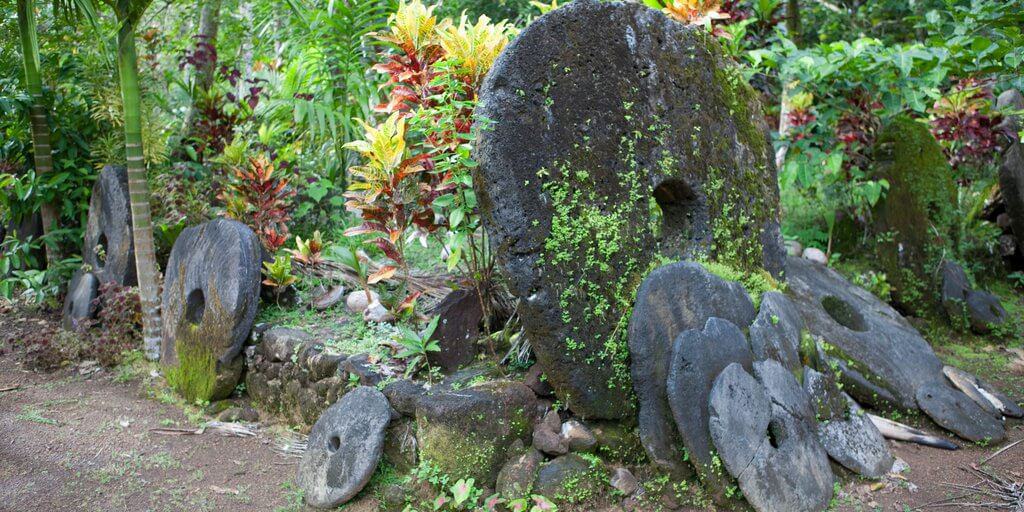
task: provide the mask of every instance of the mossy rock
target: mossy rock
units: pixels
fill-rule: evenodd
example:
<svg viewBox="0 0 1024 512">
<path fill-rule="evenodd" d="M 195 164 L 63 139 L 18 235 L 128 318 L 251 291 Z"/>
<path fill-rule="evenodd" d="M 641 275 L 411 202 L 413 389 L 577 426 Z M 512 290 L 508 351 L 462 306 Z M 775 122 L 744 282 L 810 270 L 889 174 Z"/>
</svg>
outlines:
<svg viewBox="0 0 1024 512">
<path fill-rule="evenodd" d="M 739 71 L 704 27 L 687 27 L 639 3 L 576 0 L 534 21 L 503 51 L 482 86 L 478 114 L 493 122 L 481 134 L 477 148 L 480 165 L 474 184 L 501 268 L 519 302 L 525 331 L 554 390 L 575 414 L 588 419 L 619 419 L 633 414 L 625 330 L 637 287 L 661 255 L 671 258 L 696 257 L 720 261 L 744 270 L 781 271 L 784 253 L 779 227 L 779 191 L 771 148 L 758 99 Z"/>
<path fill-rule="evenodd" d="M 454 480 L 461 478 L 474 478 L 479 485 L 492 487 L 514 441 L 518 439 L 527 444 L 533 427 L 535 412 L 535 396 L 526 386 L 518 382 L 496 381 L 465 389 L 428 394 L 420 398 L 416 407 L 417 437 L 420 460 L 436 467 Z"/>
<path fill-rule="evenodd" d="M 168 263 L 162 300 L 163 322 L 161 356 L 170 383 L 189 400 L 215 400 L 229 396 L 240 379 L 244 363 L 240 353 L 252 327 L 259 303 L 262 248 L 256 234 L 241 222 L 225 219 L 217 219 L 183 231 L 174 244 Z"/>
<path fill-rule="evenodd" d="M 887 276 L 893 288 L 893 299 L 905 311 L 921 313 L 925 304 L 937 303 L 937 294 L 930 292 L 935 287 L 932 276 L 943 256 L 950 256 L 955 247 L 956 192 L 951 169 L 941 147 L 926 125 L 908 117 L 901 116 L 894 119 L 880 132 L 873 151 L 875 163 L 873 178 L 888 180 L 890 187 L 887 194 L 874 208 L 872 231 L 876 239 L 875 249 L 879 267 Z"/>
</svg>

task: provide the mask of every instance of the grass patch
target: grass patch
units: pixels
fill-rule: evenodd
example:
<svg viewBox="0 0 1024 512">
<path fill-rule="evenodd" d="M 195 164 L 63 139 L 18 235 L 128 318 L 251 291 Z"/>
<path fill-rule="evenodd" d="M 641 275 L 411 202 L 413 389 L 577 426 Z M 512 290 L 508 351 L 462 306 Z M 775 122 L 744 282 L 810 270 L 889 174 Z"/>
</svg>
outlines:
<svg viewBox="0 0 1024 512">
<path fill-rule="evenodd" d="M 167 367 L 165 373 L 168 384 L 189 402 L 194 403 L 208 401 L 212 396 L 216 383 L 216 359 L 211 350 L 199 345 L 177 343 L 176 347 L 179 360 L 178 365 Z"/>
<path fill-rule="evenodd" d="M 31 422 L 41 424 L 54 426 L 59 425 L 58 421 L 50 418 L 44 417 L 41 410 L 39 408 L 32 406 L 24 406 L 21 413 L 15 417 L 18 419 Z"/>
</svg>

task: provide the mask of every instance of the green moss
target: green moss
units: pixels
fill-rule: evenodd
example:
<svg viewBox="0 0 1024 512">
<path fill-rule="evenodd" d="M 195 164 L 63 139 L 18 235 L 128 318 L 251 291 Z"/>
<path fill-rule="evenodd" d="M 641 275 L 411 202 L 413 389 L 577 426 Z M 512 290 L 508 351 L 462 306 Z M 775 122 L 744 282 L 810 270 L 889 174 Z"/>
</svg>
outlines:
<svg viewBox="0 0 1024 512">
<path fill-rule="evenodd" d="M 903 308 L 918 314 L 924 314 L 926 304 L 937 305 L 937 294 L 929 292 L 934 286 L 932 275 L 943 257 L 955 257 L 956 194 L 951 169 L 939 144 L 924 124 L 902 115 L 894 119 L 879 133 L 874 149 L 875 167 L 873 178 L 888 180 L 890 186 L 887 195 L 876 206 L 873 212 L 874 221 L 872 229 L 875 234 L 878 265 L 891 281 L 893 297 Z"/>
<path fill-rule="evenodd" d="M 738 282 L 744 286 L 757 309 L 759 309 L 762 295 L 770 291 L 782 291 L 782 285 L 769 273 L 762 269 L 747 271 L 741 270 L 722 262 L 701 260 L 700 264 L 711 273 L 728 281 Z M 778 323 L 777 317 L 772 320 Z"/>
<path fill-rule="evenodd" d="M 216 368 L 217 361 L 211 350 L 198 344 L 183 344 L 179 342 L 176 346 L 178 365 L 166 367 L 165 374 L 168 384 L 192 404 L 199 401 L 209 401 L 213 396 L 217 381 Z"/>
</svg>

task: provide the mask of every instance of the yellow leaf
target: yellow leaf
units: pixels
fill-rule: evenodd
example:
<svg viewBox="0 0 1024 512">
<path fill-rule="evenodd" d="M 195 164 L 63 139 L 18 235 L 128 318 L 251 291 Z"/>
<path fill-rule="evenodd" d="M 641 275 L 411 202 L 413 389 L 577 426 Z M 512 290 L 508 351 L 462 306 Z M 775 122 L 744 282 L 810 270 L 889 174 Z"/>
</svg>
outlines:
<svg viewBox="0 0 1024 512">
<path fill-rule="evenodd" d="M 368 276 L 367 280 L 368 284 L 375 284 L 383 280 L 389 279 L 395 275 L 397 268 L 393 266 L 386 266 Z"/>
</svg>

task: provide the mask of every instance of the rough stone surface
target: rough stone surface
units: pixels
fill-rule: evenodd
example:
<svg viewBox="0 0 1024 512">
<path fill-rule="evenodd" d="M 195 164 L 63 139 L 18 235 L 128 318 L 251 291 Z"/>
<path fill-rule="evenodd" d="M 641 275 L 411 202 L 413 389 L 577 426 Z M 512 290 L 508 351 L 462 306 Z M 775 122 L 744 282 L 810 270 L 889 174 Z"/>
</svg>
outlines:
<svg viewBox="0 0 1024 512">
<path fill-rule="evenodd" d="M 817 432 L 819 440 L 831 458 L 846 468 L 862 476 L 870 478 L 879 478 L 885 475 L 893 465 L 894 458 L 886 441 L 872 421 L 867 417 L 857 404 L 840 390 L 833 379 L 806 366 L 803 370 L 803 388 L 811 398 L 817 421 Z"/>
<path fill-rule="evenodd" d="M 537 449 L 529 448 L 523 454 L 513 457 L 503 466 L 498 475 L 495 490 L 508 500 L 528 497 L 531 493 L 540 465 L 544 461 L 544 457 Z"/>
<path fill-rule="evenodd" d="M 1024 96 L 1017 89 L 1008 89 L 999 95 L 996 102 L 996 110 L 1024 110 Z M 1013 141 L 1019 141 L 1018 134 L 1022 127 L 1022 123 L 1019 115 L 1006 115 L 998 127 Z"/>
<path fill-rule="evenodd" d="M 1003 307 L 998 297 L 988 292 L 977 290 L 972 290 L 967 297 L 965 305 L 971 328 L 975 333 L 986 334 L 990 332 L 996 327 L 1004 325 L 1008 319 L 1008 313 Z"/>
<path fill-rule="evenodd" d="M 261 277 L 261 244 L 253 231 L 238 221 L 217 219 L 197 226 L 185 229 L 177 239 L 171 252 L 167 266 L 162 301 L 163 333 L 161 361 L 164 365 L 177 366 L 185 353 L 189 362 L 211 356 L 216 358 L 217 383 L 209 399 L 224 398 L 235 388 L 243 366 L 239 357 L 258 309 Z"/>
<path fill-rule="evenodd" d="M 416 427 L 414 419 L 402 417 L 397 420 L 393 418 L 386 432 L 383 453 L 384 459 L 394 467 L 397 473 L 404 474 L 417 466 L 416 436 Z"/>
<path fill-rule="evenodd" d="M 778 292 L 767 292 L 762 295 L 760 309 L 757 316 L 749 329 L 750 345 L 755 357 L 760 360 L 771 359 L 778 361 L 790 371 L 798 371 L 802 366 L 800 352 L 801 333 L 804 328 L 804 321 L 795 305 L 784 295 Z"/>
<path fill-rule="evenodd" d="M 831 498 L 834 478 L 825 452 L 805 420 L 786 408 L 785 404 L 799 403 L 797 391 L 802 392 L 792 375 L 776 363 L 777 375 L 769 378 L 778 388 L 767 387 L 753 378 L 736 362 L 724 369 L 714 382 L 709 399 L 711 437 L 726 470 L 735 477 L 744 496 L 753 508 L 761 512 L 814 512 L 826 509 Z M 776 377 L 788 376 L 791 383 Z"/>
<path fill-rule="evenodd" d="M 90 272 L 84 272 L 79 270 L 74 273 L 69 284 L 62 312 L 62 325 L 66 330 L 73 331 L 85 321 L 95 318 L 98 309 L 95 300 L 98 294 L 99 282 L 95 275 Z"/>
<path fill-rule="evenodd" d="M 937 303 L 931 290 L 931 284 L 945 247 L 951 245 L 954 230 L 956 195 L 951 169 L 941 146 L 931 133 L 927 124 L 902 116 L 894 119 L 879 132 L 873 151 L 875 165 L 872 174 L 875 179 L 886 179 L 889 183 L 888 192 L 873 208 L 871 232 L 876 235 L 887 234 L 874 246 L 878 268 L 885 272 L 892 287 L 892 297 L 904 310 L 919 311 L 924 303 Z"/>
<path fill-rule="evenodd" d="M 613 472 L 610 482 L 611 486 L 613 487 L 624 495 L 629 496 L 633 494 L 639 487 L 639 483 L 636 478 L 627 468 L 621 467 L 617 467 Z"/>
<path fill-rule="evenodd" d="M 584 425 L 576 419 L 570 419 L 561 425 L 560 437 L 566 441 L 570 450 L 576 452 L 585 452 L 596 446 L 597 440 L 593 433 Z"/>
<path fill-rule="evenodd" d="M 566 454 L 558 457 L 541 465 L 534 486 L 534 493 L 544 496 L 557 501 L 564 501 L 577 495 L 583 496 L 595 493 L 600 489 L 600 481 L 593 477 L 599 469 L 592 467 L 590 462 L 576 454 Z"/>
<path fill-rule="evenodd" d="M 377 365 L 371 361 L 371 355 L 364 353 L 351 356 L 339 365 L 339 369 L 350 375 L 355 375 L 358 379 L 361 385 L 368 386 L 375 386 L 384 380 L 384 376 L 382 376 Z"/>
<path fill-rule="evenodd" d="M 687 330 L 676 337 L 673 347 L 667 383 L 667 396 L 671 411 L 681 439 L 689 454 L 690 461 L 710 491 L 720 495 L 729 484 L 727 478 L 715 472 L 712 441 L 709 435 L 707 397 L 714 381 L 720 372 L 732 363 L 737 363 L 750 370 L 754 358 L 743 332 L 729 321 L 714 317 L 707 320 L 703 330 Z"/>
<path fill-rule="evenodd" d="M 551 387 L 543 373 L 543 369 L 537 364 L 535 364 L 529 368 L 524 376 L 524 384 L 531 388 L 539 397 L 548 397 L 554 394 L 553 388 Z"/>
<path fill-rule="evenodd" d="M 492 121 L 493 129 L 482 132 L 477 148 L 480 168 L 475 185 L 499 263 L 519 304 L 526 334 L 559 397 L 577 414 L 589 419 L 625 417 L 634 413 L 628 404 L 629 380 L 621 319 L 627 316 L 635 287 L 659 252 L 675 257 L 707 252 L 714 259 L 729 259 L 741 266 L 780 270 L 784 253 L 778 223 L 778 191 L 773 160 L 756 94 L 747 86 L 713 39 L 697 29 L 673 21 L 660 12 L 634 3 L 579 0 L 536 19 L 501 54 L 482 85 L 478 114 Z"/>
<path fill-rule="evenodd" d="M 423 395 L 416 406 L 417 434 L 421 460 L 436 464 L 442 472 L 454 478 L 475 478 L 479 485 L 492 486 L 506 457 L 509 446 L 517 439 L 526 442 L 532 429 L 535 397 L 530 389 L 518 382 L 495 381 L 471 388 Z"/>
<path fill-rule="evenodd" d="M 474 361 L 477 355 L 476 342 L 480 335 L 480 328 L 483 318 L 483 311 L 480 296 L 475 288 L 453 290 L 435 307 L 431 314 L 441 317 L 431 338 L 439 344 L 440 351 L 429 355 L 431 362 L 446 372 L 451 372 Z"/>
<path fill-rule="evenodd" d="M 819 249 L 811 247 L 807 247 L 809 248 L 804 249 L 801 255 L 803 258 L 808 260 L 822 265 L 827 264 L 828 260 L 827 256 L 824 252 Z"/>
<path fill-rule="evenodd" d="M 93 187 L 83 246 L 83 262 L 90 266 L 100 283 L 112 282 L 122 285 L 133 286 L 137 283 L 127 171 L 124 166 L 107 166 L 103 168 Z"/>
<path fill-rule="evenodd" d="M 986 411 L 965 394 L 951 387 L 944 380 L 930 383 L 921 387 L 917 393 L 917 401 L 921 410 L 940 426 L 955 433 L 962 438 L 975 442 L 998 442 L 1005 438 L 1005 430 L 1001 421 Z"/>
<path fill-rule="evenodd" d="M 1019 405 L 988 382 L 957 368 L 950 366 L 943 367 L 943 373 L 952 384 L 963 392 L 984 409 L 996 415 L 1004 415 L 1016 418 L 1024 418 L 1024 410 Z"/>
<path fill-rule="evenodd" d="M 940 284 L 940 296 L 943 307 L 951 320 L 962 318 L 967 297 L 972 289 L 969 279 L 962 267 L 953 261 L 945 260 L 939 266 Z"/>
<path fill-rule="evenodd" d="M 300 346 L 312 342 L 312 336 L 303 330 L 299 329 L 284 327 L 271 327 L 264 332 L 261 337 L 261 341 L 257 348 L 272 361 L 277 362 L 282 362 L 291 361 L 293 356 L 296 354 Z"/>
<path fill-rule="evenodd" d="M 1018 251 L 1024 251 L 1024 145 L 1019 141 L 1013 141 L 1003 153 L 998 175 L 1000 190 L 1010 218 L 1011 229 L 1017 240 Z"/>
<path fill-rule="evenodd" d="M 390 408 L 385 397 L 374 388 L 360 387 L 346 394 L 339 402 L 327 409 L 314 426 L 309 437 L 306 450 L 299 466 L 296 482 L 303 491 L 306 503 L 314 507 L 323 509 L 337 507 L 355 496 L 370 481 L 383 452 L 385 432 L 390 421 Z"/>
<path fill-rule="evenodd" d="M 392 407 L 400 413 L 410 417 L 415 416 L 415 411 L 417 402 L 426 391 L 422 385 L 407 379 L 400 379 L 389 382 L 384 388 L 383 392 L 388 399 Z"/>
<path fill-rule="evenodd" d="M 666 387 L 672 343 L 681 332 L 692 329 L 702 329 L 710 317 L 723 318 L 737 325 L 748 326 L 754 320 L 756 312 L 749 296 L 740 284 L 724 280 L 712 274 L 696 263 L 684 262 L 663 266 L 653 271 L 640 286 L 629 327 L 629 342 L 633 388 L 639 400 L 639 430 L 641 439 L 650 459 L 659 466 L 677 473 L 688 471 L 679 448 L 680 442 L 672 421 L 666 394 Z"/>
</svg>

